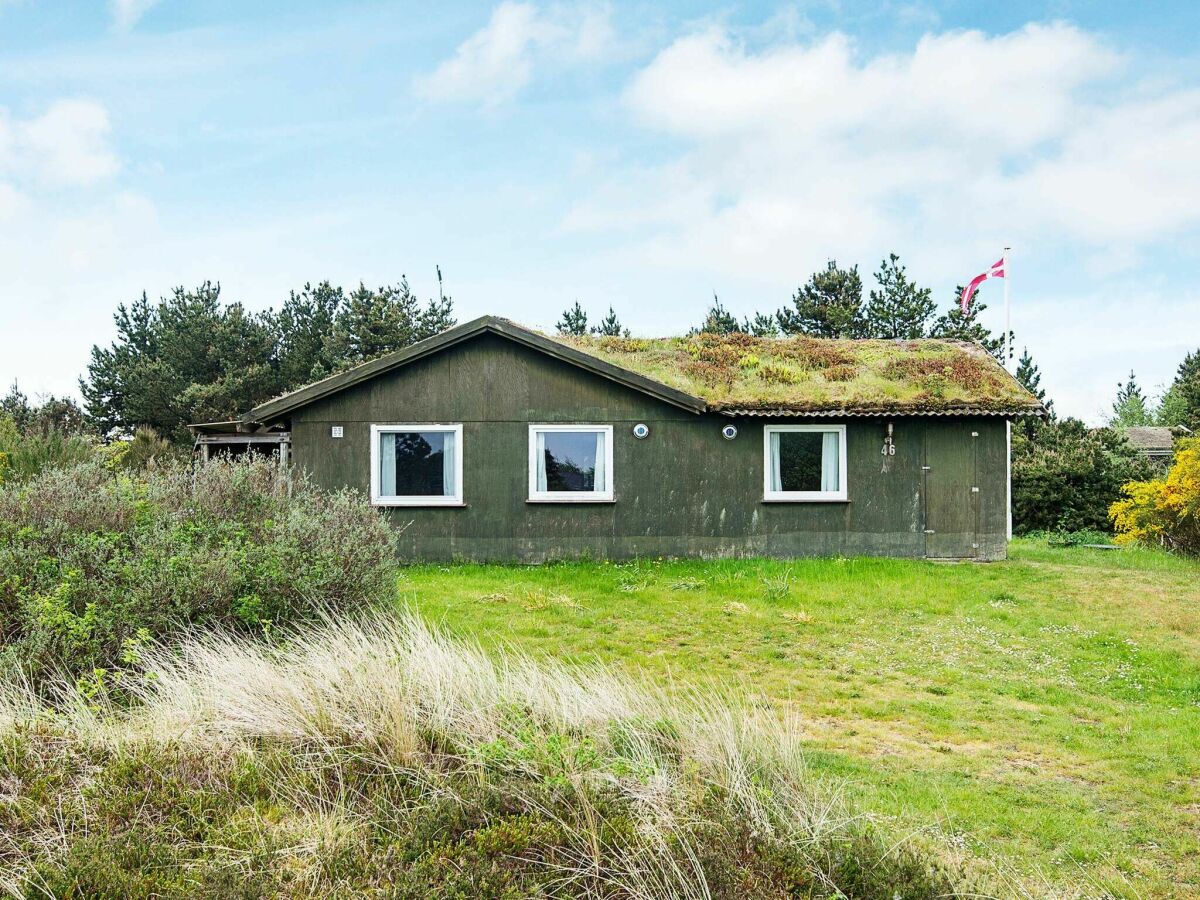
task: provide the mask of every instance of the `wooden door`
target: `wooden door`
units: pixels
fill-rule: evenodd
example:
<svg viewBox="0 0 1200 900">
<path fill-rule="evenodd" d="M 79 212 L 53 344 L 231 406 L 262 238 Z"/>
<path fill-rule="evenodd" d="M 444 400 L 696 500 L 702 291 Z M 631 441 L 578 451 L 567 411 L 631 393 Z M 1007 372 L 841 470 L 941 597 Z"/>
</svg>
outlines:
<svg viewBox="0 0 1200 900">
<path fill-rule="evenodd" d="M 925 460 L 923 468 L 923 498 L 926 556 L 930 558 L 974 558 L 978 549 L 978 500 L 977 477 L 978 433 L 971 424 L 931 422 L 925 430 Z"/>
</svg>

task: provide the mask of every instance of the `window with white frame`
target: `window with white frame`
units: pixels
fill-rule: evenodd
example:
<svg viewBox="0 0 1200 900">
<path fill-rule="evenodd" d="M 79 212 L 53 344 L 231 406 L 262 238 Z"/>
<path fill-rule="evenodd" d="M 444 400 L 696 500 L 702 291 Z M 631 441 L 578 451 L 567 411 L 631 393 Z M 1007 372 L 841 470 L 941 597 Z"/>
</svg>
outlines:
<svg viewBox="0 0 1200 900">
<path fill-rule="evenodd" d="M 439 506 L 462 505 L 463 481 L 462 424 L 377 424 L 371 426 L 371 496 L 373 504 L 383 506 Z"/>
<path fill-rule="evenodd" d="M 764 427 L 764 501 L 845 501 L 848 497 L 846 480 L 847 460 L 845 425 L 769 425 Z"/>
<path fill-rule="evenodd" d="M 610 425 L 531 425 L 529 429 L 529 500 L 536 502 L 592 502 L 613 500 L 613 431 Z"/>
</svg>

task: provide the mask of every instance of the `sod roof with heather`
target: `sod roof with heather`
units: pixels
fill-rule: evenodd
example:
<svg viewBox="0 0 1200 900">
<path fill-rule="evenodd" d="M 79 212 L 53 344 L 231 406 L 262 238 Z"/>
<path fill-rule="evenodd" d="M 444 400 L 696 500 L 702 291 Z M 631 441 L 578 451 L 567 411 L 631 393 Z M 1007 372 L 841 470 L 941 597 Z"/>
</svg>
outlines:
<svg viewBox="0 0 1200 900">
<path fill-rule="evenodd" d="M 969 342 L 929 339 L 900 341 L 886 340 L 835 340 L 806 337 L 769 338 L 738 334 L 698 334 L 671 338 L 639 338 L 555 336 L 555 340 L 600 359 L 704 400 L 710 409 L 721 411 L 821 413 L 927 413 L 982 412 L 1018 414 L 1042 414 L 1042 404 L 981 347 Z"/>
<path fill-rule="evenodd" d="M 929 339 L 902 341 L 876 340 L 831 340 L 808 337 L 768 338 L 739 334 L 698 334 L 669 338 L 579 337 L 543 334 L 501 317 L 483 316 L 255 406 L 239 420 L 240 425 L 282 424 L 293 410 L 489 332 L 695 412 L 711 411 L 752 415 L 1046 415 L 1043 405 L 980 346 L 969 342 Z"/>
</svg>

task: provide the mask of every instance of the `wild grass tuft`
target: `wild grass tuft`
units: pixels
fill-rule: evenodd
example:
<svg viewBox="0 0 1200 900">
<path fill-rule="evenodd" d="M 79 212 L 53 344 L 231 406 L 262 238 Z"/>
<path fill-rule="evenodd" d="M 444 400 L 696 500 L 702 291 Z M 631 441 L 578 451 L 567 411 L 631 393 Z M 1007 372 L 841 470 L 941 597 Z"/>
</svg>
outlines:
<svg viewBox="0 0 1200 900">
<path fill-rule="evenodd" d="M 289 630 L 270 644 L 224 630 L 194 635 L 175 647 L 151 645 L 127 691 L 135 702 L 126 709 L 98 703 L 63 684 L 52 715 L 26 686 L 11 681 L 0 689 L 0 741 L 18 773 L 9 847 L 0 849 L 0 876 L 14 892 L 58 891 L 67 882 L 103 892 L 181 894 L 215 889 L 232 873 L 266 893 L 283 888 L 302 896 L 389 889 L 398 896 L 739 897 L 810 896 L 935 897 L 957 889 L 959 873 L 906 845 L 891 846 L 845 804 L 837 787 L 808 777 L 797 723 L 729 698 L 638 683 L 603 666 L 573 668 L 453 641 L 412 615 L 377 613 Z M 97 837 L 96 816 L 107 823 Z"/>
</svg>

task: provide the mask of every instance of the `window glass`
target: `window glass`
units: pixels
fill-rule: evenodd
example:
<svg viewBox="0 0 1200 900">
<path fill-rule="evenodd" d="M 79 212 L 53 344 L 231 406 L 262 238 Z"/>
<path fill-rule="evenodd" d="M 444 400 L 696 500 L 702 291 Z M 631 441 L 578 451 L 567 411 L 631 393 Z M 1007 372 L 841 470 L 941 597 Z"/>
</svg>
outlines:
<svg viewBox="0 0 1200 900">
<path fill-rule="evenodd" d="M 810 495 L 843 493 L 841 447 L 842 433 L 840 429 L 827 430 L 807 428 L 768 427 L 768 495 L 806 494 Z"/>
<path fill-rule="evenodd" d="M 605 480 L 603 470 L 605 452 L 604 447 L 605 434 L 599 432 L 542 431 L 537 433 L 538 453 L 538 490 L 553 492 L 593 492 L 603 489 Z"/>
<path fill-rule="evenodd" d="M 566 502 L 613 501 L 612 447 L 611 443 L 612 427 L 607 425 L 570 426 L 550 425 L 530 425 L 529 499 L 535 501 Z"/>
<path fill-rule="evenodd" d="M 378 435 L 380 464 L 379 495 L 385 497 L 448 497 L 456 494 L 455 475 L 456 434 L 451 431 L 407 431 L 403 432 L 384 432 Z"/>
</svg>

